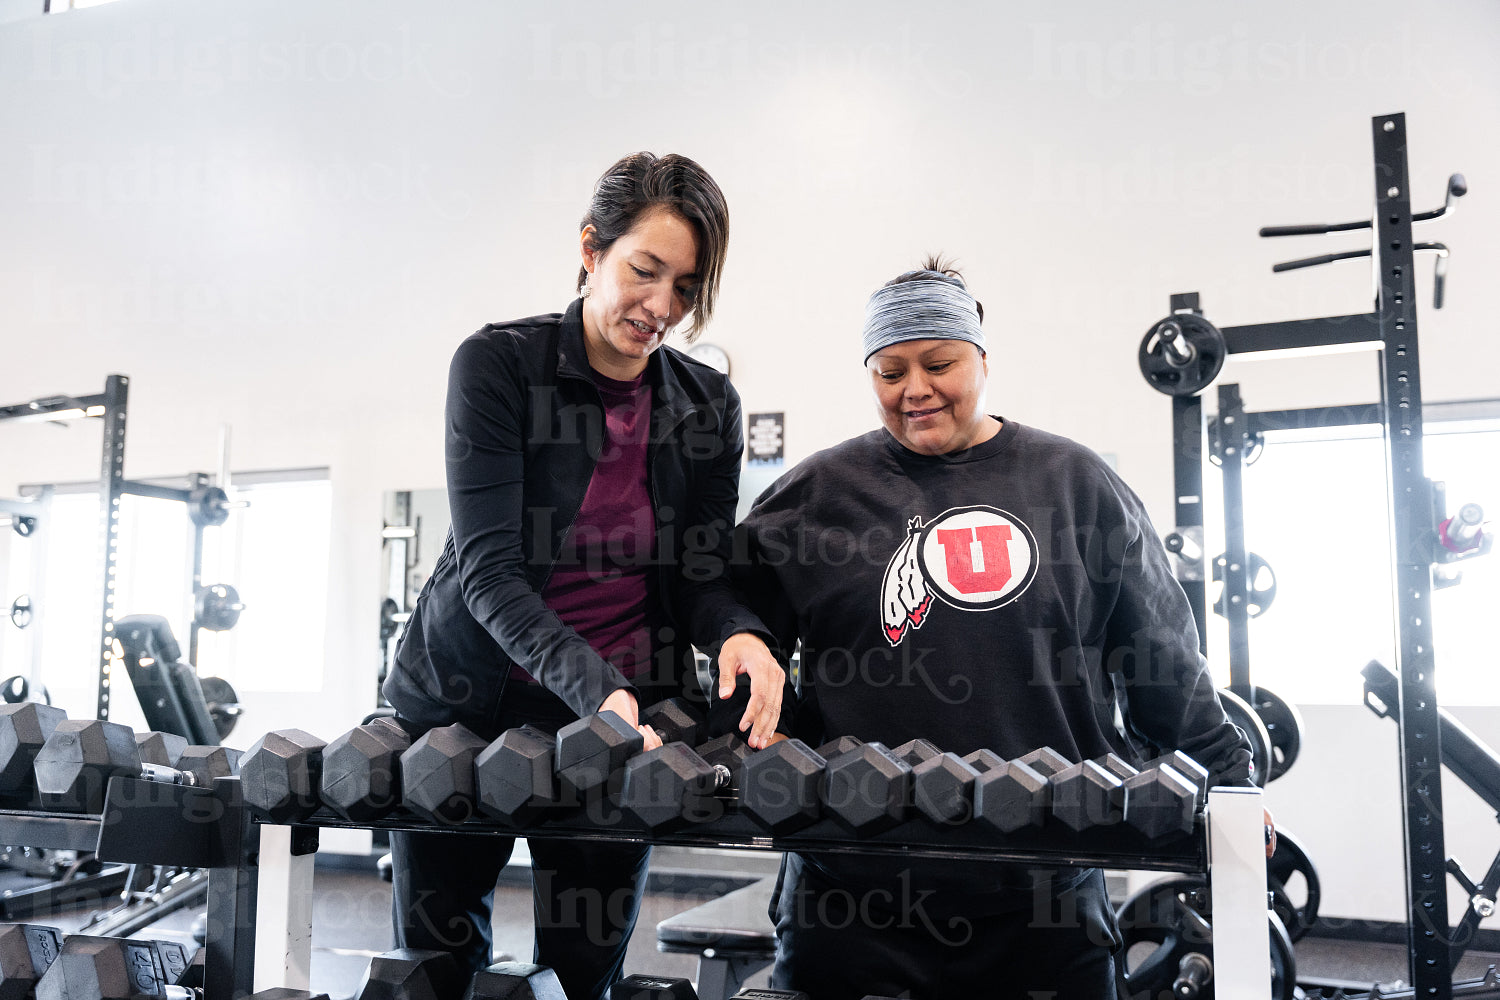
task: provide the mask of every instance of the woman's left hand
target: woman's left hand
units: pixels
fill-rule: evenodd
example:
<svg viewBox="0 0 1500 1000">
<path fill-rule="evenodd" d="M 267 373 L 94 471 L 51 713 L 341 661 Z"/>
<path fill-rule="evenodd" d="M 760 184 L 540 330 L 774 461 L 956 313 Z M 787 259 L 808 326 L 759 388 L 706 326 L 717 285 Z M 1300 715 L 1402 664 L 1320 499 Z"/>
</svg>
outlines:
<svg viewBox="0 0 1500 1000">
<path fill-rule="evenodd" d="M 740 731 L 751 730 L 746 742 L 754 749 L 763 749 L 771 744 L 779 718 L 786 674 L 761 639 L 751 633 L 737 633 L 724 642 L 719 653 L 719 697 L 725 700 L 734 694 L 738 674 L 746 674 L 750 678 L 751 694 L 747 709 L 737 727 Z"/>
</svg>

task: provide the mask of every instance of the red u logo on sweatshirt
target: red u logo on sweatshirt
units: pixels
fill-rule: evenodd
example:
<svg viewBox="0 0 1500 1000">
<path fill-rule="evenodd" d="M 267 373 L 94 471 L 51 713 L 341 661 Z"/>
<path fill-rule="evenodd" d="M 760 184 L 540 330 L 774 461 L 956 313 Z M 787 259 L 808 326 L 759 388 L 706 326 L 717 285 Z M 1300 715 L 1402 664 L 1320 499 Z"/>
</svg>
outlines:
<svg viewBox="0 0 1500 1000">
<path fill-rule="evenodd" d="M 948 509 L 924 524 L 919 516 L 908 520 L 906 537 L 893 555 L 884 575 L 881 593 L 882 629 L 892 646 L 898 645 L 911 629 L 920 629 L 930 616 L 932 596 L 963 611 L 983 611 L 998 608 L 1020 597 L 1036 575 L 1036 544 L 1029 527 L 1009 513 L 990 506 L 978 505 Z"/>
</svg>

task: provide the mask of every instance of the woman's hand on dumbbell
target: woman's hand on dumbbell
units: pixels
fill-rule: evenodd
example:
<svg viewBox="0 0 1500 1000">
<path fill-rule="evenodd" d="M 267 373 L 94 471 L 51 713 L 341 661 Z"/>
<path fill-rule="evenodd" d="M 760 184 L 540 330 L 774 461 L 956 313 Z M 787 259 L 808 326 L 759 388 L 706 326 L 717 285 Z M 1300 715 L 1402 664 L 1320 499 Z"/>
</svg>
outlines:
<svg viewBox="0 0 1500 1000">
<path fill-rule="evenodd" d="M 611 693 L 600 706 L 599 712 L 611 711 L 618 715 L 628 724 L 642 733 L 645 740 L 643 751 L 650 750 L 663 745 L 659 735 L 652 727 L 640 725 L 638 701 L 628 689 L 620 688 Z"/>
<path fill-rule="evenodd" d="M 763 749 L 771 744 L 779 718 L 786 675 L 784 671 L 761 639 L 750 633 L 737 633 L 724 642 L 719 652 L 719 697 L 725 700 L 734 694 L 737 675 L 744 674 L 750 678 L 751 694 L 746 710 L 736 727 L 741 732 L 750 731 L 745 740 L 754 749 Z"/>
</svg>

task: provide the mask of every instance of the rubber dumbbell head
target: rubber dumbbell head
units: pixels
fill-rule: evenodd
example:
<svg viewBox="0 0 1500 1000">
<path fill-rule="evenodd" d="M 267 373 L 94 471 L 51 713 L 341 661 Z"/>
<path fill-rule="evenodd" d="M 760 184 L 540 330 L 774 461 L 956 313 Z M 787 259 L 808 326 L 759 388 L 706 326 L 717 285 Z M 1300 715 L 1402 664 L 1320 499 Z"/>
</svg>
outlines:
<svg viewBox="0 0 1500 1000">
<path fill-rule="evenodd" d="M 400 757 L 403 805 L 419 816 L 435 823 L 458 824 L 475 817 L 477 793 L 475 769 L 476 758 L 486 748 L 487 742 L 460 723 L 431 729 L 416 741 Z"/>
<path fill-rule="evenodd" d="M 320 787 L 321 799 L 330 809 L 352 822 L 366 823 L 385 817 L 401 803 L 400 757 L 410 746 L 410 739 L 400 726 L 370 723 L 356 728 L 330 742 L 324 751 Z"/>
<path fill-rule="evenodd" d="M 1189 833 L 1193 830 L 1197 801 L 1197 789 L 1172 767 L 1163 765 L 1145 770 L 1124 781 L 1124 821 L 1153 840 L 1174 833 Z"/>
<path fill-rule="evenodd" d="M 965 824 L 971 817 L 973 810 L 973 790 L 979 775 L 978 770 L 953 753 L 940 753 L 914 765 L 912 771 L 913 804 L 919 812 L 933 822 L 945 825 Z"/>
<path fill-rule="evenodd" d="M 142 997 L 173 997 L 174 984 L 169 982 L 159 942 L 89 936 L 74 934 L 66 938 L 56 959 L 37 983 L 36 1000 L 137 1000 Z M 187 997 L 189 991 L 183 988 L 178 996 Z"/>
<path fill-rule="evenodd" d="M 1202 809 L 1205 804 L 1209 785 L 1209 771 L 1190 756 L 1180 751 L 1175 751 L 1169 754 L 1162 755 L 1147 762 L 1146 768 L 1166 766 L 1170 767 L 1195 787 L 1197 794 L 1197 808 Z"/>
<path fill-rule="evenodd" d="M 484 814 L 516 827 L 526 826 L 540 818 L 559 801 L 557 782 L 554 772 L 555 737 L 533 726 L 527 725 L 505 732 L 477 756 L 475 766 L 479 810 Z"/>
<path fill-rule="evenodd" d="M 140 776 L 142 763 L 133 731 L 127 726 L 98 720 L 65 720 L 60 722 L 37 755 L 34 764 L 38 792 L 43 808 L 67 812 L 102 813 L 108 779 L 117 775 Z"/>
<path fill-rule="evenodd" d="M 914 739 L 902 744 L 892 750 L 892 754 L 905 762 L 914 769 L 922 762 L 939 756 L 943 752 L 935 745 L 926 739 Z"/>
<path fill-rule="evenodd" d="M 611 777 L 623 768 L 626 761 L 640 752 L 644 745 L 644 736 L 613 711 L 605 711 L 576 721 L 558 730 L 555 745 L 555 762 L 561 791 L 566 799 L 573 800 L 589 797 L 605 789 Z"/>
<path fill-rule="evenodd" d="M 625 765 L 620 798 L 621 809 L 654 834 L 697 822 L 705 822 L 722 814 L 714 798 L 714 793 L 729 783 L 730 773 L 727 768 L 711 765 L 683 742 L 667 744 L 631 758 Z"/>
<path fill-rule="evenodd" d="M 787 739 L 757 752 L 745 759 L 740 776 L 740 810 L 775 837 L 792 833 L 816 821 L 821 813 L 820 787 L 826 763 L 826 759 L 797 739 Z"/>
<path fill-rule="evenodd" d="M 1117 775 L 1098 762 L 1090 760 L 1070 766 L 1052 777 L 1052 813 L 1062 823 L 1077 832 L 1091 828 L 1116 825 L 1122 821 L 1125 796 L 1123 782 Z"/>
<path fill-rule="evenodd" d="M 724 790 L 735 793 L 739 791 L 741 774 L 744 762 L 756 752 L 738 735 L 731 733 L 710 740 L 694 748 L 696 753 L 711 765 L 723 766 L 730 774 L 729 782 Z"/>
<path fill-rule="evenodd" d="M 707 736 L 707 720 L 688 700 L 679 697 L 665 700 L 645 709 L 640 715 L 640 724 L 650 727 L 656 731 L 662 743 L 681 742 L 694 747 Z"/>
<path fill-rule="evenodd" d="M 894 827 L 906 818 L 907 805 L 911 800 L 912 769 L 881 743 L 872 742 L 860 745 L 828 761 L 822 787 L 823 806 L 828 815 L 855 836 L 868 836 Z"/>
<path fill-rule="evenodd" d="M 34 759 L 59 724 L 68 717 L 62 709 L 34 702 L 0 705 L 0 798 L 23 808 L 39 806 L 34 779 Z"/>
<path fill-rule="evenodd" d="M 1048 777 L 1024 761 L 1024 757 L 1013 761 L 1001 761 L 978 774 L 973 787 L 975 821 L 1002 833 L 1012 833 L 1025 828 L 1038 828 L 1045 825 L 1051 802 L 1051 783 Z"/>
<path fill-rule="evenodd" d="M 554 971 L 548 968 L 528 963 L 514 962 L 501 962 L 475 973 L 464 996 L 464 1000 L 568 1000 Z"/>
<path fill-rule="evenodd" d="M 143 764 L 149 764 L 169 768 L 177 768 L 179 759 L 189 744 L 187 739 L 179 735 L 154 731 L 136 734 L 135 738 L 140 759 Z"/>
<path fill-rule="evenodd" d="M 402 948 L 377 955 L 372 958 L 354 995 L 355 1000 L 450 1000 L 461 993 L 466 983 L 465 973 L 451 952 Z"/>
<path fill-rule="evenodd" d="M 326 743 L 302 730 L 290 729 L 268 733 L 250 746 L 240 760 L 241 788 L 245 806 L 261 818 L 277 824 L 292 824 L 309 817 L 319 808 L 322 756 Z"/>
<path fill-rule="evenodd" d="M 184 749 L 174 768 L 192 776 L 192 783 L 197 786 L 208 787 L 218 778 L 231 777 L 239 774 L 239 765 L 243 755 L 239 750 L 221 746 L 210 746 L 190 745 Z"/>
<path fill-rule="evenodd" d="M 0 1000 L 29 1000 L 34 994 L 36 984 L 55 960 L 64 940 L 58 928 L 43 925 L 14 923 L 0 925 Z"/>
<path fill-rule="evenodd" d="M 690 980 L 635 974 L 618 981 L 610 986 L 607 1000 L 700 1000 Z"/>
</svg>

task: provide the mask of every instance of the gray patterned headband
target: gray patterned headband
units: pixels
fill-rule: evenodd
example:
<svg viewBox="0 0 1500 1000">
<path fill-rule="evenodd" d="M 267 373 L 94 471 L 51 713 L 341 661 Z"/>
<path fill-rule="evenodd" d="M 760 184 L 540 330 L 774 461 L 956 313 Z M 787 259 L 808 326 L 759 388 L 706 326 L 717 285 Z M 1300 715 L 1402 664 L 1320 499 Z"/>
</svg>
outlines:
<svg viewBox="0 0 1500 1000">
<path fill-rule="evenodd" d="M 931 275 L 933 280 L 915 280 L 882 287 L 872 294 L 867 303 L 862 337 L 865 362 L 874 353 L 893 344 L 912 340 L 951 339 L 972 342 L 984 353 L 986 348 L 975 299 L 960 282 L 939 272 L 925 271 L 918 273 Z"/>
</svg>

